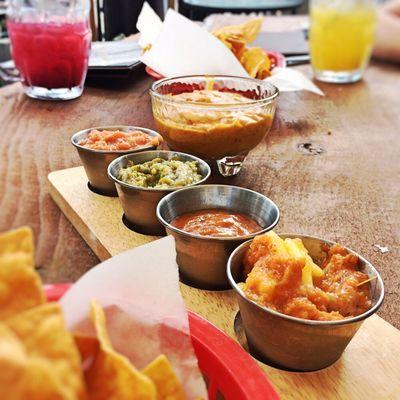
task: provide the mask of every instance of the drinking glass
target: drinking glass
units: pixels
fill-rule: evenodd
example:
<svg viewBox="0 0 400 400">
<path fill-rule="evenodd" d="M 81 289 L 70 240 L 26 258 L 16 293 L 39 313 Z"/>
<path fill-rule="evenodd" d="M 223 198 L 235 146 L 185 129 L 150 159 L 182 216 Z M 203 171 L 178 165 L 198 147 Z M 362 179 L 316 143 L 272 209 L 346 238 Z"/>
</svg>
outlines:
<svg viewBox="0 0 400 400">
<path fill-rule="evenodd" d="M 368 63 L 373 45 L 376 22 L 376 9 L 374 0 L 311 0 L 311 17 L 310 40 L 311 61 L 315 76 L 317 80 L 333 83 L 348 83 L 360 80 Z"/>
<path fill-rule="evenodd" d="M 10 0 L 7 13 L 8 17 L 7 25 L 11 43 L 11 50 L 15 65 L 20 73 L 25 92 L 29 97 L 42 99 L 57 100 L 67 100 L 79 97 L 82 93 L 87 71 L 91 40 L 91 32 L 89 24 L 89 17 L 90 5 L 89 0 Z"/>
</svg>

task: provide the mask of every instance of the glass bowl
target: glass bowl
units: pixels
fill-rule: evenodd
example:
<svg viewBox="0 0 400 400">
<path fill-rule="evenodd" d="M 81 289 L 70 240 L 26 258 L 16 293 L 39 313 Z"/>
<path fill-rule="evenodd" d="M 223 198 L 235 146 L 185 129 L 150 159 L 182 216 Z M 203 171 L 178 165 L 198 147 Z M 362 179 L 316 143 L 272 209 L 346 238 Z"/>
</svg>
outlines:
<svg viewBox="0 0 400 400">
<path fill-rule="evenodd" d="M 195 75 L 163 79 L 154 83 L 151 89 L 152 109 L 157 129 L 172 150 L 188 153 L 207 160 L 216 160 L 220 173 L 224 176 L 234 176 L 240 171 L 244 159 L 248 152 L 260 143 L 271 128 L 276 107 L 276 100 L 279 93 L 278 89 L 270 83 L 254 79 L 241 77 Z M 211 102 L 207 95 L 204 91 L 212 91 L 218 98 L 217 102 Z"/>
</svg>

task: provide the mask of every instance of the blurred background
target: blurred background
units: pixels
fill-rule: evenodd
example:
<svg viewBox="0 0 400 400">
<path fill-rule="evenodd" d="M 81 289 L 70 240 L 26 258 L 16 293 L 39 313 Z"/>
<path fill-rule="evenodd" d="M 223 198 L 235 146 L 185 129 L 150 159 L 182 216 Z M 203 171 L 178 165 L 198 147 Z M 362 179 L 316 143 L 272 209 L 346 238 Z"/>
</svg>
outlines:
<svg viewBox="0 0 400 400">
<path fill-rule="evenodd" d="M 301 15 L 308 14 L 309 6 L 309 0 L 148 0 L 148 2 L 162 19 L 167 9 L 171 7 L 177 10 L 182 14 L 194 21 L 203 21 L 214 14 L 228 13 L 233 14 L 264 15 Z M 88 0 L 91 4 L 90 22 L 93 34 L 93 41 L 109 41 L 119 39 L 137 33 L 136 24 L 137 18 L 145 0 Z M 7 1 L 0 0 L 0 64 L 10 59 L 9 41 L 5 21 Z M 0 68 L 0 86 L 5 83 Z M 383 3 L 387 0 L 377 0 L 377 3 Z"/>
<path fill-rule="evenodd" d="M 184 15 L 193 20 L 201 21 L 211 14 L 228 12 L 232 13 L 283 14 L 308 14 L 309 0 L 148 0 L 148 2 L 161 17 L 163 17 L 168 7 L 176 9 Z M 111 40 L 121 34 L 128 35 L 137 32 L 136 27 L 136 21 L 143 4 L 145 0 L 89 0 L 92 4 L 92 28 L 95 35 L 93 40 Z M 7 6 L 7 0 L 0 0 L 0 36 L 2 40 L 1 44 L 0 61 L 2 61 L 9 58 L 7 47 L 7 40 L 3 39 L 7 37 L 7 32 L 5 22 L 5 17 Z M 388 0 L 378 0 L 378 2 L 382 3 Z"/>
</svg>

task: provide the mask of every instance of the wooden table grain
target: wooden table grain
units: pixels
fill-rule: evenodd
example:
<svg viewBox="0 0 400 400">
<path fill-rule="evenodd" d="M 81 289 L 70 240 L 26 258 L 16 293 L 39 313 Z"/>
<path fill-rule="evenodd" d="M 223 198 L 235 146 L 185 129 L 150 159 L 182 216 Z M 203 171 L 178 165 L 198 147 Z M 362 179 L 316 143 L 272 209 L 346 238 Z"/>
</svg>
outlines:
<svg viewBox="0 0 400 400">
<path fill-rule="evenodd" d="M 398 88 L 399 70 L 394 66 L 373 63 L 362 82 L 346 86 L 319 84 L 326 96 L 322 97 L 306 92 L 283 93 L 279 98 L 278 109 L 273 128 L 264 141 L 250 153 L 239 176 L 224 182 L 254 189 L 270 197 L 279 205 L 281 212 L 279 231 L 313 234 L 338 241 L 361 253 L 375 265 L 382 274 L 386 285 L 386 300 L 379 314 L 400 329 L 400 272 L 399 267 L 400 195 L 399 130 L 400 122 Z M 152 81 L 143 73 L 138 73 L 132 80 L 100 86 L 88 86 L 80 99 L 67 102 L 47 102 L 29 99 L 24 94 L 19 83 L 0 89 L 0 231 L 24 225 L 30 225 L 35 232 L 37 251 L 35 261 L 45 282 L 73 281 L 99 261 L 49 197 L 46 182 L 47 174 L 51 171 L 80 165 L 79 158 L 69 141 L 72 134 L 81 129 L 97 125 L 130 124 L 154 128 L 148 91 Z M 379 252 L 375 245 L 387 246 L 390 251 L 385 254 Z M 311 77 L 310 66 L 302 66 L 302 70 Z M 302 148 L 314 149 L 311 154 Z"/>
</svg>

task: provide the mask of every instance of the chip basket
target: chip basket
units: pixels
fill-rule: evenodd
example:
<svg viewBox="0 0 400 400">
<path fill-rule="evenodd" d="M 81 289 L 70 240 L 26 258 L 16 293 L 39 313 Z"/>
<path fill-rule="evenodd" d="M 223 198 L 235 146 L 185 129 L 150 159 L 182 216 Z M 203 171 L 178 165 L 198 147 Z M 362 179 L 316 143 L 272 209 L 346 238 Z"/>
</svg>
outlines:
<svg viewBox="0 0 400 400">
<path fill-rule="evenodd" d="M 208 390 L 209 400 L 278 400 L 279 397 L 261 369 L 250 355 L 246 352 L 232 339 L 223 332 L 201 317 L 194 313 L 189 311 L 189 322 L 192 341 L 199 364 L 200 369 L 205 379 Z M 45 285 L 45 291 L 49 301 L 57 301 L 72 284 Z"/>
<path fill-rule="evenodd" d="M 278 52 L 270 51 L 265 51 L 271 61 L 271 70 L 275 67 L 279 67 L 283 68 L 287 66 L 287 64 L 286 59 L 284 55 Z M 146 72 L 153 80 L 158 81 L 156 80 L 164 79 L 165 77 L 148 66 L 146 66 L 145 69 Z"/>
</svg>

